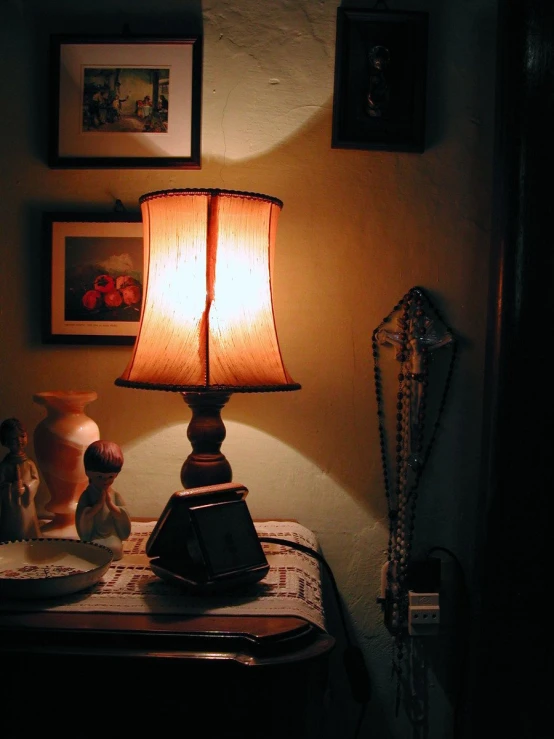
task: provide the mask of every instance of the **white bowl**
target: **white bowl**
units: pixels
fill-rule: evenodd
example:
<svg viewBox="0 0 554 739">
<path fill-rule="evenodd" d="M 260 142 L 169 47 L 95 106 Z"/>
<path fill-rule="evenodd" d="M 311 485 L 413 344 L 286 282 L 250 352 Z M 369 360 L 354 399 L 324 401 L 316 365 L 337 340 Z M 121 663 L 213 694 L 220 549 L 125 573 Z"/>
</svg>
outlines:
<svg viewBox="0 0 554 739">
<path fill-rule="evenodd" d="M 101 545 L 73 539 L 53 538 L 36 539 L 0 542 L 0 595 L 7 598 L 39 598 L 64 595 L 79 591 L 91 586 L 99 580 L 106 571 L 113 559 L 113 550 Z"/>
</svg>

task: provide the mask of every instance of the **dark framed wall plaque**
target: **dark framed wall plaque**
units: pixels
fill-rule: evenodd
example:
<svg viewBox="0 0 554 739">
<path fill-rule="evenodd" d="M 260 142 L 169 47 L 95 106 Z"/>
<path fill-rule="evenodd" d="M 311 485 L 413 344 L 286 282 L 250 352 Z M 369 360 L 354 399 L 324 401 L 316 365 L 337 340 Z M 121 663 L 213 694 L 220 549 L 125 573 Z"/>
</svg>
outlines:
<svg viewBox="0 0 554 739">
<path fill-rule="evenodd" d="M 423 152 L 425 145 L 425 122 L 428 30 L 428 12 L 382 11 L 338 7 L 337 12 L 336 47 L 332 134 L 332 148 Z"/>
</svg>

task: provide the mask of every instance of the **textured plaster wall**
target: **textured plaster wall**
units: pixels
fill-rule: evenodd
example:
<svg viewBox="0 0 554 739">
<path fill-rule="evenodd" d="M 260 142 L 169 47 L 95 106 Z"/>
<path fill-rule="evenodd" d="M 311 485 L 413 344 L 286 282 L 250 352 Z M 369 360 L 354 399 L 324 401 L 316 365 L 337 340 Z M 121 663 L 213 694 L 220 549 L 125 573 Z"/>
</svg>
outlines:
<svg viewBox="0 0 554 739">
<path fill-rule="evenodd" d="M 31 431 L 43 416 L 31 393 L 51 389 L 95 389 L 99 398 L 89 408 L 104 437 L 120 442 L 127 461 L 117 483 L 133 514 L 158 516 L 168 497 L 179 487 L 179 468 L 190 447 L 185 436 L 189 411 L 179 396 L 116 388 L 113 383 L 127 363 L 129 347 L 45 346 L 40 342 L 41 215 L 44 210 L 110 211 L 118 197 L 129 210 L 138 210 L 139 195 L 160 188 L 205 186 L 258 191 L 281 198 L 285 202 L 279 225 L 275 271 L 275 306 L 282 351 L 290 373 L 303 387 L 298 393 L 234 396 L 224 412 L 228 435 L 223 448 L 233 467 L 235 479 L 247 485 L 249 506 L 254 517 L 294 518 L 315 531 L 336 578 L 354 632 L 365 653 L 374 689 L 361 735 L 405 738 L 411 721 L 420 719 L 430 739 L 443 739 L 453 734 L 455 690 L 462 666 L 456 655 L 461 640 L 449 633 L 423 645 L 414 668 L 426 700 L 395 715 L 395 683 L 391 676 L 391 642 L 376 601 L 387 544 L 386 508 L 380 468 L 370 333 L 408 289 L 418 284 L 428 292 L 460 337 L 460 356 L 447 409 L 420 495 L 415 551 L 441 545 L 455 553 L 470 579 L 476 543 L 472 527 L 480 508 L 477 496 L 488 267 L 491 184 L 496 0 L 404 1 L 401 8 L 430 11 L 430 32 L 426 152 L 417 154 L 330 149 L 337 2 L 320 0 L 212 0 L 206 3 L 165 0 L 73 2 L 69 0 L 3 0 L 0 53 L 4 80 L 0 180 L 0 338 L 0 418 L 17 415 Z M 126 22 L 134 33 L 204 33 L 201 171 L 51 170 L 46 165 L 48 90 L 47 55 L 49 32 L 119 32 Z M 329 736 L 347 737 L 358 714 L 344 688 L 338 649 L 330 693 Z M 340 624 L 330 609 L 331 626 L 340 640 Z"/>
</svg>

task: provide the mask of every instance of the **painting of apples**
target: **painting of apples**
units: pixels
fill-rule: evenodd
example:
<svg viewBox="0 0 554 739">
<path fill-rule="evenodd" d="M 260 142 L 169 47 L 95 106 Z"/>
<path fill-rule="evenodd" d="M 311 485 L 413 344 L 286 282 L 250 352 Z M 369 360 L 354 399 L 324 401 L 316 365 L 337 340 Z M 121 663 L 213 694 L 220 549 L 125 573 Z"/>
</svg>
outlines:
<svg viewBox="0 0 554 739">
<path fill-rule="evenodd" d="M 96 237 L 74 236 L 65 238 L 65 301 L 64 316 L 66 321 L 102 321 L 139 322 L 142 302 L 142 261 L 143 247 L 141 238 L 115 237 Z"/>
<path fill-rule="evenodd" d="M 43 309 L 41 313 L 41 334 L 43 343 L 114 345 L 133 345 L 139 330 L 144 288 L 144 258 L 143 231 L 140 212 L 126 211 L 121 202 L 118 210 L 110 213 L 47 212 L 43 213 L 44 257 Z"/>
</svg>

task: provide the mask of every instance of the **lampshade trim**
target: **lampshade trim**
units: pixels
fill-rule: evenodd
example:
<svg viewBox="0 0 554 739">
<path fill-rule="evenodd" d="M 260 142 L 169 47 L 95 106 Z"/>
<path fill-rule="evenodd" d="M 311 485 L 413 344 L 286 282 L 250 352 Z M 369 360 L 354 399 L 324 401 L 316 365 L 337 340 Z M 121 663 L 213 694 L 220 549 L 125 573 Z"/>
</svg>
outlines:
<svg viewBox="0 0 554 739">
<path fill-rule="evenodd" d="M 146 193 L 139 197 L 139 204 L 151 200 L 162 197 L 195 194 L 204 194 L 211 197 L 224 196 L 239 197 L 254 200 L 259 200 L 276 205 L 281 209 L 283 208 L 283 202 L 278 198 L 259 193 L 231 190 L 211 188 L 176 188 Z"/>
<path fill-rule="evenodd" d="M 274 392 L 287 391 L 293 391 L 301 389 L 301 385 L 297 383 L 253 386 L 211 385 L 202 386 L 196 385 L 170 385 L 132 381 L 123 379 L 120 377 L 115 380 L 115 386 L 138 389 L 153 390 L 162 390 L 172 392 L 184 392 L 197 393 L 216 392 L 239 393 Z"/>
</svg>

